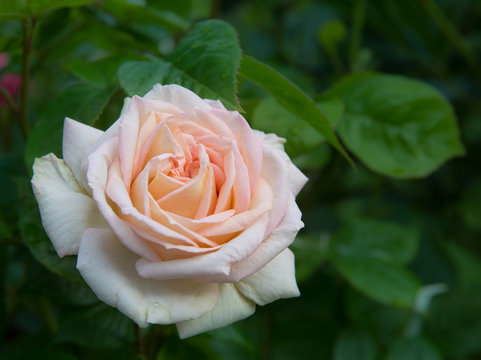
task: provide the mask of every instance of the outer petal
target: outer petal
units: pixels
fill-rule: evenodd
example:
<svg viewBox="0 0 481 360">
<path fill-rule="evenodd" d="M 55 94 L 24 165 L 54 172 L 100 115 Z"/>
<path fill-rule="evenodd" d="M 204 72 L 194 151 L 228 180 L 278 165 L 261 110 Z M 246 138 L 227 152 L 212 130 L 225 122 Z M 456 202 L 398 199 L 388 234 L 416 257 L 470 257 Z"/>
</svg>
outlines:
<svg viewBox="0 0 481 360">
<path fill-rule="evenodd" d="M 53 154 L 49 154 L 36 160 L 33 166 L 34 175 L 32 179 L 33 190 L 39 205 L 43 225 L 59 256 L 77 254 L 81 237 L 85 229 L 92 227 L 103 227 L 107 226 L 99 212 L 93 199 L 86 195 L 85 191 L 75 178 L 71 170 L 64 161 L 57 158 Z"/>
<path fill-rule="evenodd" d="M 144 259 L 140 259 L 136 264 L 139 274 L 143 277 L 162 280 L 165 279 L 173 279 L 190 278 L 205 282 L 232 282 L 230 274 L 232 265 L 250 256 L 257 249 L 264 238 L 265 231 L 268 220 L 267 214 L 264 214 L 255 222 L 238 236 L 233 239 L 214 252 L 186 259 L 182 259 L 166 261 L 148 261 Z M 256 268 L 244 276 L 250 275 L 268 262 L 268 260 Z M 281 251 L 280 250 L 275 254 L 271 258 Z"/>
<path fill-rule="evenodd" d="M 252 255 L 244 260 L 233 265 L 231 270 L 230 277 L 231 281 L 236 282 L 258 271 L 266 264 L 279 254 L 293 242 L 298 232 L 303 226 L 301 219 L 301 213 L 295 202 L 294 196 L 290 195 L 288 209 L 281 222 L 273 232 L 263 241 Z"/>
<path fill-rule="evenodd" d="M 192 112 L 195 108 L 199 108 L 207 110 L 211 109 L 211 106 L 202 99 L 195 93 L 181 86 L 177 85 L 164 85 L 156 84 L 151 91 L 148 92 L 144 97 L 144 99 L 149 100 L 158 100 L 175 105 L 181 109 L 185 112 Z"/>
<path fill-rule="evenodd" d="M 145 327 L 147 323 L 164 324 L 174 323 L 199 317 L 212 309 L 216 304 L 219 294 L 219 286 L 215 284 L 200 283 L 189 280 L 163 281 L 157 281 L 141 278 L 135 270 L 135 263 L 138 257 L 123 246 L 110 229 L 88 229 L 82 238 L 78 258 L 77 267 L 82 276 L 97 296 L 106 303 L 117 308 L 140 326 Z"/>
<path fill-rule="evenodd" d="M 193 336 L 198 334 L 204 332 L 229 325 L 235 322 L 246 318 L 255 312 L 255 304 L 246 298 L 238 291 L 232 283 L 220 284 L 220 294 L 216 306 L 209 312 L 195 319 L 178 323 L 177 328 L 181 339 Z"/>
<path fill-rule="evenodd" d="M 87 148 L 99 138 L 101 137 L 104 132 L 97 129 L 76 121 L 67 117 L 64 122 L 62 150 L 64 159 L 67 164 L 70 168 L 79 182 L 83 185 L 84 189 L 88 189 L 86 176 L 81 166 L 83 155 Z"/>
<path fill-rule="evenodd" d="M 281 298 L 285 298 L 296 297 L 300 295 L 297 285 L 295 276 L 294 255 L 289 249 L 286 249 L 278 255 L 266 265 L 257 272 L 247 277 L 235 284 L 238 290 L 244 295 L 259 305 L 264 305 Z"/>
</svg>

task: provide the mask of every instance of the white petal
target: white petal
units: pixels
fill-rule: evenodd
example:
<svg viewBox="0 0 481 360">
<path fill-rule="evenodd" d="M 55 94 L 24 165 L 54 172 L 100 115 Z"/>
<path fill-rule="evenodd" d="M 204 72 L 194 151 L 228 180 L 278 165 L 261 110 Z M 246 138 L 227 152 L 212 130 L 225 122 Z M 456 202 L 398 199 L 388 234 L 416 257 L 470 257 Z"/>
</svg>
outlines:
<svg viewBox="0 0 481 360">
<path fill-rule="evenodd" d="M 195 319 L 178 323 L 177 326 L 180 338 L 183 339 L 211 330 L 229 325 L 237 321 L 247 318 L 255 312 L 255 304 L 240 294 L 233 284 L 229 283 L 219 284 L 220 290 L 219 298 L 214 308 L 209 312 Z"/>
<path fill-rule="evenodd" d="M 85 229 L 92 227 L 102 227 L 107 226 L 99 212 L 93 199 L 88 196 L 85 191 L 75 178 L 71 170 L 63 160 L 56 158 L 54 154 L 50 154 L 35 160 L 33 167 L 34 175 L 32 179 L 32 185 L 39 207 L 43 225 L 59 256 L 77 254 L 81 237 Z"/>
<path fill-rule="evenodd" d="M 64 122 L 63 135 L 63 144 L 62 146 L 63 158 L 74 174 L 75 176 L 85 189 L 88 189 L 85 172 L 81 169 L 83 155 L 89 146 L 102 136 L 104 132 L 97 129 L 76 121 L 67 117 Z"/>
<path fill-rule="evenodd" d="M 289 186 L 292 194 L 295 196 L 299 193 L 306 183 L 307 183 L 308 179 L 289 159 Z"/>
<path fill-rule="evenodd" d="M 297 285 L 295 276 L 294 255 L 289 249 L 286 249 L 278 255 L 256 273 L 247 277 L 235 284 L 238 290 L 244 295 L 259 305 L 264 305 L 281 298 L 285 298 L 296 297 L 300 295 Z"/>
<path fill-rule="evenodd" d="M 206 102 L 193 92 L 181 86 L 173 84 L 174 85 L 164 85 L 156 84 L 143 98 L 147 100 L 160 100 L 174 105 L 186 112 L 190 112 L 197 108 L 208 110 L 211 108 L 210 104 Z"/>
<path fill-rule="evenodd" d="M 211 310 L 215 305 L 219 296 L 219 286 L 215 284 L 200 283 L 189 280 L 159 281 L 141 278 L 135 270 L 135 263 L 138 257 L 124 246 L 110 229 L 88 229 L 82 238 L 78 258 L 77 267 L 84 279 L 98 297 L 107 304 L 117 308 L 140 326 L 145 327 L 148 323 L 161 324 L 169 324 L 196 318 Z"/>
<path fill-rule="evenodd" d="M 231 269 L 230 278 L 233 282 L 239 281 L 248 276 L 260 270 L 266 264 L 290 245 L 294 240 L 298 232 L 304 225 L 301 219 L 301 213 L 295 202 L 293 195 L 290 195 L 288 209 L 281 222 L 267 238 L 263 241 L 252 255 L 244 260 L 233 265 Z"/>
</svg>

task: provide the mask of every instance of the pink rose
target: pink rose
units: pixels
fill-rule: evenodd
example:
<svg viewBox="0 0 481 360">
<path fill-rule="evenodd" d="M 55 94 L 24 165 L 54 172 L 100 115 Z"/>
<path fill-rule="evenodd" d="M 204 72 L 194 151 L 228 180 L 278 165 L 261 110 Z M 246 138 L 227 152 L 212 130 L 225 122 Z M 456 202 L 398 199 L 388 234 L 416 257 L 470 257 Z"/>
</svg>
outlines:
<svg viewBox="0 0 481 360">
<path fill-rule="evenodd" d="M 119 119 L 104 132 L 67 118 L 64 125 L 63 146 L 64 161 L 51 154 L 35 160 L 32 184 L 39 205 L 43 224 L 59 256 L 78 254 L 77 268 L 87 283 L 102 301 L 117 308 L 141 326 L 176 323 L 181 338 L 227 325 L 251 315 L 255 310 L 255 304 L 264 305 L 275 300 L 300 295 L 295 280 L 294 257 L 288 247 L 303 224 L 294 197 L 308 180 L 292 163 L 282 148 L 282 140 L 275 136 L 253 131 L 239 112 L 227 111 L 219 101 L 204 100 L 185 88 L 176 85 L 156 86 L 142 98 L 135 96 L 124 107 Z"/>
<path fill-rule="evenodd" d="M 9 93 L 12 98 L 16 97 L 20 89 L 21 85 L 21 76 L 11 73 L 5 73 L 0 79 L 0 87 L 2 87 Z M 0 53 L 0 70 L 8 65 L 9 61 L 7 54 L 3 53 Z M 0 93 L 0 105 L 8 105 L 7 101 L 4 96 Z"/>
</svg>

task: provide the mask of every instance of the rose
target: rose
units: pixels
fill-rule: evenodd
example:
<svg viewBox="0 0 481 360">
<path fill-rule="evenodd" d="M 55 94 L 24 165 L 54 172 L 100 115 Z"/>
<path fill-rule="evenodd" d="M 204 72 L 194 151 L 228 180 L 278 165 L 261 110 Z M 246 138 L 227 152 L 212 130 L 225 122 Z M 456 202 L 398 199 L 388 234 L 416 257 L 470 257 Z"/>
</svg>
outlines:
<svg viewBox="0 0 481 360">
<path fill-rule="evenodd" d="M 20 89 L 21 83 L 21 76 L 11 73 L 5 73 L 0 79 L 0 87 L 8 94 L 13 98 L 17 95 Z M 0 53 L 0 70 L 6 67 L 9 62 L 8 55 L 4 53 Z M 0 94 L 0 105 L 8 105 L 7 99 L 5 97 L 1 92 Z"/>
<path fill-rule="evenodd" d="M 124 106 L 120 118 L 105 132 L 66 118 L 63 136 L 63 161 L 50 154 L 35 160 L 32 184 L 39 206 L 44 227 L 59 256 L 78 254 L 77 267 L 85 281 L 102 301 L 117 308 L 139 325 L 176 323 L 182 338 L 223 326 L 252 315 L 256 304 L 263 305 L 275 300 L 299 295 L 295 279 L 294 256 L 288 248 L 302 226 L 301 215 L 294 198 L 308 179 L 292 164 L 282 147 L 282 139 L 252 130 L 239 112 L 227 111 L 219 101 L 204 100 L 185 88 L 176 85 L 156 86 L 142 98 L 135 96 Z"/>
</svg>

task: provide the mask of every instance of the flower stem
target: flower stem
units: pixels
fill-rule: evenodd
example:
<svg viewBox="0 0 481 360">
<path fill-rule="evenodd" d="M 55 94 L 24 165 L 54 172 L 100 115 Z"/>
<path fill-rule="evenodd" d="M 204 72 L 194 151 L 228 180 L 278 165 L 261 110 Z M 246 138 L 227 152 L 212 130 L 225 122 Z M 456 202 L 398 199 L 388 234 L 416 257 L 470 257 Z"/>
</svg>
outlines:
<svg viewBox="0 0 481 360">
<path fill-rule="evenodd" d="M 428 15 L 438 26 L 448 41 L 464 59 L 465 61 L 478 76 L 481 76 L 481 66 L 475 52 L 465 40 L 456 27 L 450 20 L 436 2 L 431 0 L 424 0 L 420 2 Z"/>
<path fill-rule="evenodd" d="M 140 327 L 136 324 L 134 324 L 135 338 L 136 338 L 137 350 L 138 358 L 141 359 L 147 359 L 144 339 L 142 336 Z"/>
<path fill-rule="evenodd" d="M 356 72 L 356 65 L 361 44 L 363 26 L 364 26 L 365 11 L 366 5 L 366 0 L 356 0 L 354 4 L 352 24 L 352 31 L 350 39 L 349 48 L 349 56 L 350 68 L 351 72 Z"/>
<path fill-rule="evenodd" d="M 32 43 L 36 20 L 36 18 L 29 19 L 23 20 L 22 25 L 23 31 L 22 38 L 23 46 L 22 69 L 22 78 L 21 89 L 20 106 L 18 120 L 24 139 L 26 139 L 29 133 L 28 114 L 28 101 L 30 78 L 30 59 L 32 48 Z"/>
</svg>

